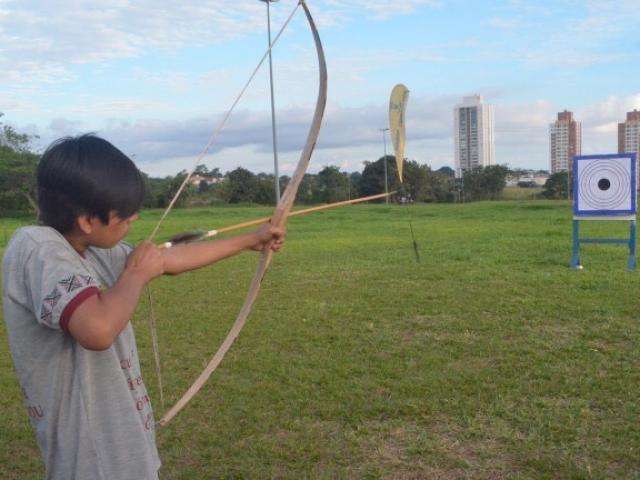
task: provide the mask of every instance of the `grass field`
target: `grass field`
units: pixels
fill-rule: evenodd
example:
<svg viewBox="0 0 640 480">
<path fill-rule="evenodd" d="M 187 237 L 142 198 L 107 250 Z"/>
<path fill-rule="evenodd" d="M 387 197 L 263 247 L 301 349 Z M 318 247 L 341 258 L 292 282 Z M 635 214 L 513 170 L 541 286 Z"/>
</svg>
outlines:
<svg viewBox="0 0 640 480">
<path fill-rule="evenodd" d="M 584 272 L 570 271 L 571 221 L 567 202 L 487 202 L 458 205 L 417 205 L 412 208 L 423 261 L 416 265 L 411 248 L 405 207 L 378 205 L 358 206 L 291 220 L 286 249 L 276 257 L 249 322 L 217 372 L 192 402 L 158 436 L 164 479 L 253 478 L 529 479 L 552 478 L 592 479 L 640 478 L 640 429 L 639 274 L 625 271 L 627 250 L 613 246 L 586 246 L 583 254 Z M 170 402 L 176 400 L 210 359 L 236 316 L 255 268 L 256 255 L 245 254 L 208 269 L 154 282 L 165 390 Z M 37 448 L 23 408 L 2 325 L 0 329 L 0 479 L 40 479 L 43 473 Z M 267 214 L 270 209 L 239 207 L 174 212 L 162 230 L 168 234 L 191 228 L 221 226 Z M 147 305 L 143 302 L 134 321 L 147 384 L 160 414 L 146 319 Z M 585 235 L 626 236 L 624 224 L 594 223 L 584 226 Z M 160 213 L 146 211 L 131 235 L 132 242 L 146 237 Z"/>
<path fill-rule="evenodd" d="M 539 197 L 543 190 L 543 187 L 525 188 L 520 187 L 514 186 L 516 187 L 505 187 L 502 193 L 502 199 L 507 200 L 517 200 L 521 201 L 526 200 L 534 200 Z"/>
</svg>

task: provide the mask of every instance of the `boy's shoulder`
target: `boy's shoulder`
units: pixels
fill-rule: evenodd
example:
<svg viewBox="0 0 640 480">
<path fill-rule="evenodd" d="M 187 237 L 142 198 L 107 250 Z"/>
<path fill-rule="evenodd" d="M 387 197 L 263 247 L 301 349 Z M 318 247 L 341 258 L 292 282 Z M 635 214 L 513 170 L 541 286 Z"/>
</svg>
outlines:
<svg viewBox="0 0 640 480">
<path fill-rule="evenodd" d="M 5 270 L 26 265 L 32 259 L 38 259 L 42 262 L 57 261 L 55 262 L 67 261 L 81 267 L 83 258 L 95 267 L 100 266 L 106 268 L 116 276 L 125 268 L 127 258 L 133 249 L 131 245 L 122 241 L 109 250 L 95 247 L 89 247 L 85 255 L 78 255 L 62 234 L 53 228 L 46 226 L 26 226 L 15 231 L 4 252 L 2 264 Z"/>
<path fill-rule="evenodd" d="M 58 245 L 62 248 L 65 247 L 66 242 L 63 236 L 56 230 L 50 227 L 33 225 L 19 228 L 13 235 L 9 242 L 5 251 L 5 257 L 14 255 L 18 253 L 27 253 L 38 249 L 46 245 L 54 247 Z"/>
<path fill-rule="evenodd" d="M 67 258 L 73 261 L 63 236 L 53 228 L 41 226 L 28 226 L 16 230 L 4 251 L 2 262 L 2 275 L 5 281 L 10 283 L 9 278 L 16 280 L 15 275 L 21 276 L 28 270 L 34 273 L 42 270 L 44 266 L 54 259 Z"/>
<path fill-rule="evenodd" d="M 53 227 L 34 225 L 22 227 L 15 231 L 11 241 L 29 240 L 35 243 L 40 243 L 44 241 L 64 241 L 64 237 L 56 230 Z"/>
</svg>

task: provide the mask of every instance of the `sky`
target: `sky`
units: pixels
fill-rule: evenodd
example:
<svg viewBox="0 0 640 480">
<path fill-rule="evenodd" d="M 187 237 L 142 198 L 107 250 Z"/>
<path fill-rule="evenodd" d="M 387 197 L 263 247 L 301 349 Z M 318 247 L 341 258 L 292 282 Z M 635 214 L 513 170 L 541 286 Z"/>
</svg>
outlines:
<svg viewBox="0 0 640 480">
<path fill-rule="evenodd" d="M 395 83 L 405 83 L 411 92 L 407 113 L 407 157 L 435 168 L 453 165 L 453 108 L 466 95 L 481 94 L 496 110 L 496 162 L 514 167 L 548 169 L 548 126 L 562 109 L 572 110 L 583 125 L 583 154 L 617 151 L 617 123 L 624 120 L 626 112 L 640 107 L 640 37 L 636 34 L 640 16 L 637 0 L 502 0 L 306 0 L 318 25 L 327 55 L 330 99 L 310 172 L 332 164 L 348 171 L 362 170 L 364 161 L 374 161 L 384 154 L 381 129 L 387 126 L 388 98 Z M 138 0 L 87 1 L 83 0 L 0 0 L 0 120 L 24 132 L 40 136 L 34 145 L 39 151 L 61 136 L 94 132 L 116 144 L 148 174 L 164 177 L 191 168 L 267 48 L 266 5 L 259 0 Z M 292 173 L 310 125 L 317 94 L 318 70 L 313 41 L 302 10 L 298 10 L 273 51 L 276 107 L 281 174 Z M 202 163 L 226 171 L 242 166 L 256 172 L 273 171 L 268 68 L 265 62 Z M 295 0 L 281 0 L 271 4 L 274 36 L 296 5 Z"/>
</svg>

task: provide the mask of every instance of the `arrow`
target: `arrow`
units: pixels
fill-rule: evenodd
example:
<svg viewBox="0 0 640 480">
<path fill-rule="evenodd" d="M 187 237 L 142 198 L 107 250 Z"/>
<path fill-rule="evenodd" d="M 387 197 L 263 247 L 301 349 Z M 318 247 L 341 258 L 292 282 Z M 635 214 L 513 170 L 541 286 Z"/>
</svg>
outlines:
<svg viewBox="0 0 640 480">
<path fill-rule="evenodd" d="M 170 248 L 178 244 L 189 243 L 202 240 L 213 237 L 219 234 L 237 230 L 266 223 L 271 220 L 271 217 L 263 217 L 258 219 L 204 232 L 189 232 L 176 235 L 169 241 L 159 245 L 160 248 Z M 291 212 L 288 217 L 299 216 L 349 205 L 351 205 L 384 198 L 394 194 L 397 192 L 390 192 L 370 196 L 313 207 Z"/>
</svg>

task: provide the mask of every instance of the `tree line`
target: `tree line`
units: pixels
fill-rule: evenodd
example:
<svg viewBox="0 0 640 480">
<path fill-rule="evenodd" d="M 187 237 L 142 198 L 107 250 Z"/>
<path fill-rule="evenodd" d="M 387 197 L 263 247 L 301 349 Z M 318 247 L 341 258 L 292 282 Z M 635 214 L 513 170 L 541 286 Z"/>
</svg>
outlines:
<svg viewBox="0 0 640 480">
<path fill-rule="evenodd" d="M 479 167 L 465 172 L 462 178 L 455 178 L 453 169 L 447 166 L 433 171 L 428 165 L 409 160 L 404 163 L 404 183 L 399 183 L 394 156 L 389 155 L 366 163 L 362 172 L 345 172 L 334 166 L 327 166 L 315 174 L 306 174 L 298 191 L 296 202 L 302 204 L 330 203 L 377 194 L 385 191 L 385 162 L 389 191 L 397 192 L 393 200 L 405 202 L 447 202 L 498 199 L 505 187 L 508 168 L 504 166 Z M 176 206 L 182 207 L 245 203 L 271 205 L 275 203 L 275 176 L 267 173 L 254 173 L 241 167 L 223 174 L 218 168 L 209 169 L 206 165 L 199 165 L 194 172 L 200 183 L 188 185 Z M 36 210 L 36 169 L 40 157 L 31 147 L 34 137 L 16 132 L 12 127 L 0 121 L 0 214 L 5 215 Z M 184 171 L 174 176 L 159 178 L 144 175 L 147 186 L 147 193 L 143 203 L 145 208 L 166 208 L 188 173 Z M 291 178 L 282 175 L 279 180 L 282 192 Z"/>
</svg>

